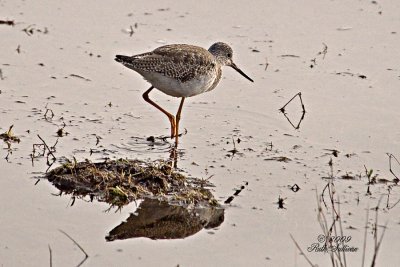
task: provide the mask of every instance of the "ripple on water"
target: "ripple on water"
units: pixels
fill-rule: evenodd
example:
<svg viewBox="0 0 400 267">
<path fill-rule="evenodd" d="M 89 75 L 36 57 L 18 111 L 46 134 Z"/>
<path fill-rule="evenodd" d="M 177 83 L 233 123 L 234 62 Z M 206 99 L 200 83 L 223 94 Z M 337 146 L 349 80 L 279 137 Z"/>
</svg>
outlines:
<svg viewBox="0 0 400 267">
<path fill-rule="evenodd" d="M 173 144 L 168 141 L 168 137 L 164 136 L 157 137 L 152 136 L 148 137 L 131 137 L 129 141 L 125 143 L 118 144 L 112 145 L 119 149 L 125 150 L 130 152 L 143 153 L 162 153 L 169 152 L 173 148 Z"/>
</svg>

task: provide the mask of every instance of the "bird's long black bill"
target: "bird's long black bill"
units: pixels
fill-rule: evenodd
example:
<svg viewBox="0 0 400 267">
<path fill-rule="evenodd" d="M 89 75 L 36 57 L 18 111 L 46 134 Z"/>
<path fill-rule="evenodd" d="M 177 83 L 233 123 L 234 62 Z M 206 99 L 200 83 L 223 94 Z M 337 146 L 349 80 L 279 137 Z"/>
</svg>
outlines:
<svg viewBox="0 0 400 267">
<path fill-rule="evenodd" d="M 232 63 L 231 67 L 234 69 L 247 79 L 252 82 L 255 82 L 241 70 L 233 63 Z"/>
<path fill-rule="evenodd" d="M 132 57 L 121 55 L 116 55 L 115 57 L 115 61 L 122 63 L 125 62 L 129 62 L 131 58 Z"/>
</svg>

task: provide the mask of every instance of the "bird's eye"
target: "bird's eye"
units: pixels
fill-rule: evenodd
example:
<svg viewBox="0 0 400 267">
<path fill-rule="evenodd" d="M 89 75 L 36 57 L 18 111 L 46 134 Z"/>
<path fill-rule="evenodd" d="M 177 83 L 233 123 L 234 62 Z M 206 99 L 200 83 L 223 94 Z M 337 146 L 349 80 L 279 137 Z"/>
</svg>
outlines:
<svg viewBox="0 0 400 267">
<path fill-rule="evenodd" d="M 227 55 L 228 58 L 231 58 L 232 56 L 231 52 L 230 54 L 229 52 Z"/>
</svg>

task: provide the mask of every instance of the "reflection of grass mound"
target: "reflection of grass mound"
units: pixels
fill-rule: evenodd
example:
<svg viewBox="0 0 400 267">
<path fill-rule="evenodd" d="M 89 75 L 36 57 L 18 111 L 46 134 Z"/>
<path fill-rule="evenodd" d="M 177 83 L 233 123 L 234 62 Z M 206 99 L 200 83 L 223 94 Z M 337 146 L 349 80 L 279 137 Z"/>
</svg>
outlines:
<svg viewBox="0 0 400 267">
<path fill-rule="evenodd" d="M 145 198 L 139 205 L 135 213 L 130 213 L 129 217 L 120 224 L 112 229 L 106 237 L 106 241 L 113 241 L 119 239 L 124 239 L 141 237 L 145 237 L 153 239 L 175 239 L 188 237 L 198 232 L 202 229 L 211 229 L 220 226 L 224 220 L 224 209 L 220 207 L 200 206 L 190 205 L 190 208 L 177 205 L 172 205 L 166 201 L 161 201 L 151 198 Z"/>
<path fill-rule="evenodd" d="M 194 184 L 201 184 L 197 178 L 189 183 L 186 176 L 172 169 L 168 162 L 160 161 L 149 163 L 137 160 L 120 159 L 118 160 L 110 160 L 98 163 L 93 163 L 89 161 L 81 162 L 70 162 L 54 169 L 46 175 L 47 179 L 63 192 L 72 194 L 77 197 L 83 197 L 88 195 L 93 198 L 118 206 L 124 205 L 136 199 L 147 197 L 153 197 L 162 198 L 171 201 L 177 201 L 183 204 L 195 203 L 193 204 L 202 203 L 213 206 L 217 205 L 217 201 L 213 197 L 210 191 L 202 187 Z"/>
</svg>

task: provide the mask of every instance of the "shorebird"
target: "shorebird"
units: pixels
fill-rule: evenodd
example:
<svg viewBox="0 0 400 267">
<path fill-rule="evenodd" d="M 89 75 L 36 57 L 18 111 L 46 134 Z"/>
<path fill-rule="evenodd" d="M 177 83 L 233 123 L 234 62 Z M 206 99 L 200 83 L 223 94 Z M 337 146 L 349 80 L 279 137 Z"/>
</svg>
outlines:
<svg viewBox="0 0 400 267">
<path fill-rule="evenodd" d="M 149 89 L 143 93 L 144 100 L 152 105 L 165 114 L 169 119 L 171 126 L 171 138 L 175 138 L 175 145 L 178 145 L 179 125 L 183 104 L 186 97 L 190 97 L 213 90 L 220 81 L 222 74 L 221 66 L 230 66 L 247 79 L 253 82 L 253 80 L 237 67 L 232 59 L 233 51 L 230 46 L 222 42 L 216 42 L 207 50 L 198 46 L 183 44 L 174 44 L 162 46 L 157 48 L 153 51 L 132 56 L 116 55 L 116 61 L 137 72 L 152 85 Z M 175 117 L 149 98 L 149 94 L 154 88 L 158 89 L 168 95 L 181 98 L 179 108 Z"/>
</svg>

